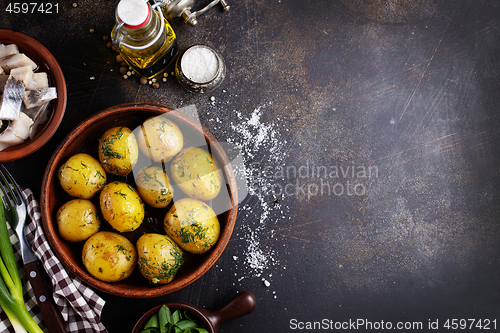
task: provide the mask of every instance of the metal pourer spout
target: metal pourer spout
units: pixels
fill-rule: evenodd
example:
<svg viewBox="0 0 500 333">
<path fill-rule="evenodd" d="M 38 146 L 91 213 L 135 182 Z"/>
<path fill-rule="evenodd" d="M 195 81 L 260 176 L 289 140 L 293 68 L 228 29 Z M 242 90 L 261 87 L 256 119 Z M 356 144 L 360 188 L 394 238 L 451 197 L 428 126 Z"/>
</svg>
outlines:
<svg viewBox="0 0 500 333">
<path fill-rule="evenodd" d="M 184 20 L 186 22 L 193 26 L 197 24 L 197 20 L 196 17 L 201 15 L 214 6 L 220 2 L 224 11 L 228 11 L 230 7 L 225 0 L 214 0 L 203 8 L 195 12 L 191 12 L 191 10 L 194 5 L 195 0 L 155 0 L 161 2 L 161 6 L 167 19 L 172 19 L 182 17 Z"/>
<path fill-rule="evenodd" d="M 182 12 L 181 16 L 184 20 L 184 22 L 186 22 L 193 26 L 195 26 L 197 23 L 196 17 L 196 13 L 193 13 L 189 10 L 191 9 L 186 9 Z"/>
<path fill-rule="evenodd" d="M 220 0 L 220 2 L 222 6 L 224 11 L 228 11 L 230 8 L 230 7 L 225 0 Z"/>
</svg>

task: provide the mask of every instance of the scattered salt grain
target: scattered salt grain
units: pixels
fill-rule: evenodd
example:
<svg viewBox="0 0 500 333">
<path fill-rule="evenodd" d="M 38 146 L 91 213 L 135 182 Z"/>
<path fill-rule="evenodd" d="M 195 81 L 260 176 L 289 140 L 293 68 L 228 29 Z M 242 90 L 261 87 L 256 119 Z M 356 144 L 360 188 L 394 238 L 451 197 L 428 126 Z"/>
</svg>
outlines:
<svg viewBox="0 0 500 333">
<path fill-rule="evenodd" d="M 281 203 L 275 204 L 269 204 L 277 201 L 273 192 L 276 179 L 272 177 L 262 177 L 262 169 L 269 164 L 280 165 L 286 156 L 284 149 L 286 142 L 279 133 L 277 124 L 263 121 L 264 112 L 267 105 L 257 106 L 248 117 L 235 110 L 239 122 L 230 124 L 233 132 L 228 142 L 241 147 L 242 156 L 246 167 L 242 169 L 235 168 L 235 173 L 239 179 L 246 179 L 248 194 L 257 200 L 251 200 L 240 207 L 240 211 L 245 215 L 247 223 L 242 229 L 240 237 L 247 242 L 243 262 L 246 269 L 246 276 L 240 278 L 238 282 L 247 277 L 260 277 L 265 271 L 280 263 L 276 258 L 276 251 L 271 247 L 273 242 L 268 246 L 260 239 L 267 240 L 270 233 L 274 237 L 274 230 L 269 230 L 273 218 L 282 219 L 287 207 Z M 262 159 L 257 161 L 257 155 Z"/>
<path fill-rule="evenodd" d="M 264 279 L 263 282 L 266 287 L 269 287 L 271 284 L 268 280 Z"/>
</svg>

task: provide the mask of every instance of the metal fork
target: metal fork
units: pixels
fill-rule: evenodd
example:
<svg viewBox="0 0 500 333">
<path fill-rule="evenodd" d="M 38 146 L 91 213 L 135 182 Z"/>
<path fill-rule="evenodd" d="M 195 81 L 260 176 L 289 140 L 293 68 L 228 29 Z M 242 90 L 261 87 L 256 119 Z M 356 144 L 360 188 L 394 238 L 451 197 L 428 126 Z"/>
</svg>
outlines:
<svg viewBox="0 0 500 333">
<path fill-rule="evenodd" d="M 4 165 L 0 165 L 0 185 L 5 211 L 5 215 L 6 219 L 14 230 L 19 241 L 23 263 L 43 317 L 45 325 L 50 333 L 57 332 L 66 333 L 66 326 L 55 304 L 43 277 L 44 271 L 38 263 L 38 259 L 32 251 L 26 239 L 24 230 L 27 214 L 27 206 L 23 195 L 20 188 Z"/>
<path fill-rule="evenodd" d="M 2 164 L 0 169 L 1 187 L 2 195 L 5 208 L 5 216 L 12 228 L 14 228 L 16 235 L 19 241 L 23 262 L 23 263 L 36 260 L 37 258 L 31 250 L 28 244 L 24 233 L 24 229 L 27 213 L 27 208 L 22 194 L 19 188 L 6 168 Z"/>
</svg>

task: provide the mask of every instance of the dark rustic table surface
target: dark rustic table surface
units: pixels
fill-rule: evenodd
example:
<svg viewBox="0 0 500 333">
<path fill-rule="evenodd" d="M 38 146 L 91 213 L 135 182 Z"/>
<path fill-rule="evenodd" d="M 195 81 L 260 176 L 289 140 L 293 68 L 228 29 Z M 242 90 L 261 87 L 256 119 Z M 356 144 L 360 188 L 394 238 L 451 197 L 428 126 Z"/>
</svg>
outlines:
<svg viewBox="0 0 500 333">
<path fill-rule="evenodd" d="M 205 13 L 194 28 L 177 19 L 171 22 L 181 50 L 195 43 L 211 45 L 221 53 L 227 66 L 227 75 L 221 86 L 210 94 L 196 94 L 185 91 L 172 76 L 157 89 L 139 83 L 137 78 L 122 79 L 115 56 L 102 39 L 113 29 L 116 0 L 48 0 L 58 6 L 58 13 L 16 14 L 6 9 L 17 0 L 0 0 L 0 28 L 22 32 L 38 40 L 55 55 L 67 80 L 68 98 L 66 113 L 58 131 L 42 149 L 20 160 L 5 164 L 21 183 L 39 194 L 45 167 L 58 144 L 77 125 L 91 115 L 113 105 L 129 102 L 149 102 L 197 112 L 202 123 L 219 141 L 241 146 L 249 192 L 240 204 L 235 230 L 225 252 L 207 273 L 188 287 L 166 296 L 150 299 L 126 299 L 99 293 L 107 301 L 101 318 L 110 333 L 130 332 L 136 320 L 149 308 L 166 301 L 180 300 L 209 309 L 217 309 L 236 294 L 247 289 L 257 297 L 255 312 L 221 325 L 220 332 L 286 332 L 304 329 L 312 322 L 330 323 L 312 331 L 336 331 L 342 324 L 370 322 L 376 328 L 421 322 L 423 331 L 438 320 L 442 332 L 445 325 L 469 319 L 466 331 L 480 331 L 478 323 L 500 331 L 500 153 L 500 2 L 496 0 L 392 0 L 260 0 L 228 1 L 232 8 L 224 13 L 218 5 Z M 193 9 L 200 8 L 209 1 L 199 0 Z M 367 324 L 356 328 L 367 330 Z"/>
</svg>

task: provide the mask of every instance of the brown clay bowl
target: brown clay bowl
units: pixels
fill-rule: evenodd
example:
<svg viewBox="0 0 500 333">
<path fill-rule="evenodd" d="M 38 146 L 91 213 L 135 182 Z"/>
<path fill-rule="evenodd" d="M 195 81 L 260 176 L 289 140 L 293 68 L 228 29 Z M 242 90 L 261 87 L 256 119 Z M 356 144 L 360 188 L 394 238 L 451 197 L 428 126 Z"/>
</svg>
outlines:
<svg viewBox="0 0 500 333">
<path fill-rule="evenodd" d="M 138 103 L 140 104 L 123 104 L 108 108 L 87 119 L 74 129 L 61 143 L 53 154 L 45 171 L 41 193 L 41 211 L 44 230 L 54 252 L 68 270 L 90 286 L 107 293 L 118 296 L 132 298 L 146 298 L 160 296 L 174 292 L 190 284 L 207 272 L 223 252 L 232 234 L 237 214 L 237 191 L 235 177 L 229 160 L 222 148 L 212 134 L 195 120 L 179 111 L 159 105 Z M 226 186 L 218 197 L 209 202 L 217 213 L 221 228 L 220 238 L 213 248 L 201 255 L 190 254 L 184 250 L 184 263 L 171 283 L 163 285 L 153 285 L 142 276 L 137 268 L 131 276 L 122 281 L 111 283 L 100 281 L 89 274 L 84 267 L 81 256 L 83 242 L 77 243 L 67 242 L 59 236 L 56 218 L 56 213 L 60 206 L 71 198 L 60 186 L 57 174 L 59 167 L 72 155 L 83 152 L 94 156 L 97 160 L 98 140 L 105 130 L 115 126 L 126 126 L 133 130 L 142 124 L 148 117 L 165 115 L 178 125 L 184 136 L 184 147 L 199 145 L 202 141 L 210 147 L 213 157 L 218 161 L 226 181 Z M 163 219 L 169 208 L 161 209 L 153 209 L 145 205 L 148 223 L 143 223 L 140 229 L 124 234 L 134 244 L 143 232 L 156 232 L 163 233 Z M 129 175 L 127 179 L 119 179 L 133 185 L 133 176 Z M 174 191 L 174 201 L 184 195 L 179 191 Z M 98 195 L 91 200 L 99 207 Z M 103 221 L 101 230 L 106 230 L 107 223 Z M 108 173 L 108 181 L 115 180 Z"/>
<path fill-rule="evenodd" d="M 19 145 L 10 147 L 0 151 L 0 163 L 16 160 L 27 156 L 36 151 L 40 148 L 51 138 L 58 128 L 63 118 L 65 112 L 67 100 L 67 92 L 65 80 L 62 71 L 53 55 L 42 45 L 32 38 L 21 33 L 8 30 L 0 29 L 0 43 L 5 44 L 17 44 L 19 48 L 20 52 L 24 53 L 35 62 L 38 66 L 37 72 L 44 72 L 48 73 L 50 86 L 55 86 L 57 89 L 58 98 L 50 102 L 49 106 L 50 118 L 43 124 L 39 126 L 33 140 L 28 139 L 23 143 Z"/>
<path fill-rule="evenodd" d="M 158 305 L 147 312 L 141 317 L 134 327 L 132 333 L 139 333 L 148 320 L 154 313 L 158 312 L 161 306 L 165 305 L 171 309 L 179 309 L 188 311 L 200 318 L 205 325 L 205 328 L 211 333 L 216 333 L 222 323 L 250 313 L 256 308 L 256 300 L 253 294 L 247 291 L 240 293 L 221 308 L 215 311 L 210 311 L 182 302 L 172 302 Z"/>
</svg>

